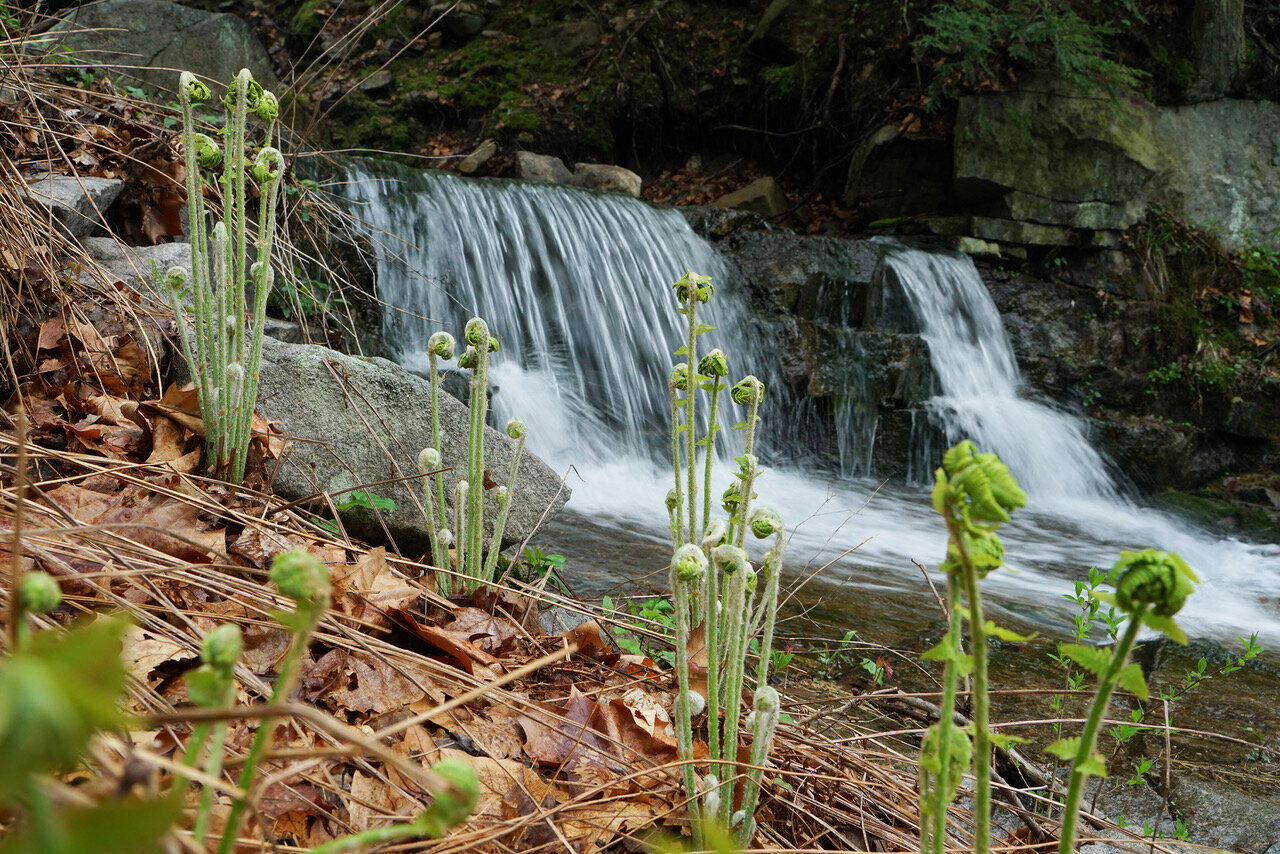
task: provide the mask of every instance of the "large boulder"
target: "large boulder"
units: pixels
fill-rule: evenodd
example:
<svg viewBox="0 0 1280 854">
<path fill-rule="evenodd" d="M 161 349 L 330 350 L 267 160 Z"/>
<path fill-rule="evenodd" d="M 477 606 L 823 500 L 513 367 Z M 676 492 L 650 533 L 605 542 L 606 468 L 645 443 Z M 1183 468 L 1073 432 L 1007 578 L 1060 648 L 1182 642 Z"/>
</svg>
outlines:
<svg viewBox="0 0 1280 854">
<path fill-rule="evenodd" d="M 267 51 L 245 21 L 229 13 L 212 13 L 166 0 L 105 0 L 76 8 L 62 25 L 63 43 L 97 65 L 118 66 L 121 73 L 147 87 L 172 92 L 176 89 L 179 70 L 187 70 L 224 87 L 243 68 L 249 68 L 257 81 L 270 90 L 277 84 Z"/>
<path fill-rule="evenodd" d="M 1252 240 L 1276 250 L 1280 244 L 1280 103 L 1265 101 L 1223 100 L 1162 109 L 1155 130 L 1161 178 L 1156 198 L 1198 224 L 1214 227 L 1227 243 L 1240 246 Z"/>
<path fill-rule="evenodd" d="M 560 159 L 553 156 L 526 151 L 516 151 L 514 177 L 522 180 L 563 184 L 572 183 L 574 176 Z"/>
<path fill-rule="evenodd" d="M 29 201 L 45 211 L 55 225 L 73 237 L 83 237 L 103 227 L 105 213 L 122 191 L 124 184 L 123 180 L 83 176 L 48 174 L 26 181 L 26 194 Z"/>
<path fill-rule="evenodd" d="M 273 491 L 292 501 L 328 492 L 332 494 L 367 484 L 371 494 L 395 501 L 396 508 L 381 512 L 381 522 L 369 509 L 353 508 L 342 515 L 348 533 L 372 540 L 391 539 L 406 556 L 428 552 L 428 528 L 415 458 L 431 441 L 430 384 L 394 363 L 380 358 L 361 359 L 315 345 L 286 344 L 268 339 L 264 342 L 258 412 L 281 427 L 290 442 L 273 481 Z M 544 515 L 561 509 L 571 492 L 545 463 L 527 452 L 522 456 L 503 539 L 504 546 L 520 542 L 533 533 Z M 449 493 L 466 472 L 468 417 L 466 405 L 446 394 L 441 395 L 442 454 L 444 465 L 454 467 L 444 475 Z M 485 466 L 494 481 L 506 485 L 516 444 L 499 431 L 485 427 Z M 485 515 L 487 531 L 499 513 L 495 503 L 488 497 Z M 351 496 L 346 491 L 333 500 L 339 504 Z"/>
<path fill-rule="evenodd" d="M 623 193 L 639 198 L 643 181 L 637 173 L 619 166 L 606 164 L 576 163 L 572 181 L 575 185 L 603 192 Z"/>
<path fill-rule="evenodd" d="M 82 244 L 90 256 L 113 278 L 163 304 L 167 304 L 167 292 L 162 283 L 163 276 L 171 267 L 179 266 L 191 271 L 191 244 L 184 242 L 174 242 L 142 247 L 125 246 L 114 237 L 86 238 Z"/>
<path fill-rule="evenodd" d="M 991 95 L 962 97 L 957 110 L 954 143 L 954 174 L 956 194 L 963 200 L 977 202 L 995 199 L 1013 190 L 1025 194 L 1016 201 L 1032 219 L 1049 224 L 1076 225 L 1078 217 L 1110 223 L 1133 218 L 1132 201 L 1143 196 L 1158 166 L 1155 127 L 1159 116 L 1153 105 L 1133 96 L 1102 97 L 1097 92 L 1082 92 L 1055 78 L 1040 75 L 1022 89 Z M 1055 202 L 1092 205 L 1084 214 L 1074 207 L 1061 208 Z M 1096 203 L 1125 207 L 1116 213 L 1098 209 Z"/>
</svg>

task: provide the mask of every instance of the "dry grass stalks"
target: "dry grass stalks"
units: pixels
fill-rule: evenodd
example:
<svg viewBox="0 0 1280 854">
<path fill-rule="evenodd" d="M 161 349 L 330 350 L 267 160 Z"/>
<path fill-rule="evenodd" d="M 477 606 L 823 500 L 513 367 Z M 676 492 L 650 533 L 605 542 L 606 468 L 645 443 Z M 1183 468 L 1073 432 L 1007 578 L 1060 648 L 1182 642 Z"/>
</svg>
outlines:
<svg viewBox="0 0 1280 854">
<path fill-rule="evenodd" d="M 132 677 L 126 702 L 138 728 L 102 736 L 74 778 L 55 785 L 62 803 L 95 802 L 130 790 L 159 791 L 169 785 L 195 721 L 210 717 L 188 701 L 182 674 L 193 667 L 203 634 L 224 621 L 242 626 L 247 649 L 237 670 L 238 706 L 217 714 L 230 721 L 226 767 L 234 775 L 260 718 L 275 718 L 275 739 L 250 798 L 255 813 L 238 850 L 302 850 L 331 838 L 416 813 L 425 798 L 424 770 L 443 755 L 466 755 L 484 784 L 480 808 L 468 823 L 441 840 L 412 844 L 417 851 L 633 850 L 655 829 L 678 835 L 684 817 L 669 715 L 673 679 L 651 661 L 612 650 L 595 622 L 558 636 L 543 632 L 538 607 L 591 615 L 595 609 L 546 589 L 495 589 L 466 601 L 444 601 L 432 591 L 432 568 L 319 532 L 311 519 L 273 496 L 201 478 L 177 456 L 148 463 L 164 429 L 179 453 L 199 440 L 155 415 L 137 416 L 139 402 L 160 396 L 163 363 L 156 318 L 23 197 L 21 176 L 36 169 L 79 175 L 103 166 L 165 182 L 175 176 L 157 167 L 170 134 L 156 105 L 117 92 L 105 77 L 90 92 L 58 81 L 67 68 L 26 35 L 5 33 L 0 50 L 0 316 L 3 325 L 5 413 L 32 412 L 34 443 L 24 445 L 31 484 L 21 498 L 15 485 L 18 445 L 13 429 L 0 429 L 0 519 L 5 601 L 13 589 L 8 557 L 57 576 L 67 599 L 61 610 L 37 623 L 48 631 L 83 615 L 120 611 L 134 623 L 123 652 Z M 913 851 L 918 838 L 913 749 L 875 735 L 809 724 L 782 725 L 765 779 L 756 846 L 777 851 L 843 850 Z M 322 556 L 335 578 L 335 599 L 306 655 L 298 697 L 279 707 L 265 707 L 286 637 L 270 614 L 287 604 L 266 585 L 264 568 L 274 553 L 300 547 Z M 284 269 L 321 269 L 324 228 L 280 241 Z M 122 444 L 90 453 L 84 428 L 107 423 L 90 416 L 73 424 L 69 397 L 111 413 Z M 121 146 L 111 127 L 120 116 L 153 136 L 155 147 Z M 205 781 L 220 792 L 213 830 L 225 818 L 235 787 L 227 777 Z M 785 708 L 797 721 L 818 721 L 824 708 L 792 700 Z M 188 816 L 170 836 L 174 850 L 192 850 Z M 311 208 L 325 228 L 341 228 L 340 212 Z M 952 846 L 970 843 L 959 811 Z M 127 362 L 120 354 L 131 341 L 147 351 Z M 92 331 L 107 319 L 115 331 Z"/>
<path fill-rule="evenodd" d="M 662 734 L 611 727 L 600 709 L 654 711 L 670 689 L 668 674 L 605 649 L 590 625 L 564 636 L 545 636 L 510 590 L 489 598 L 490 632 L 511 632 L 508 649 L 485 655 L 482 637 L 454 634 L 452 652 L 473 655 L 471 673 L 439 649 L 414 642 L 390 616 L 398 610 L 368 605 L 393 598 L 414 622 L 447 633 L 450 616 L 474 618 L 474 605 L 444 602 L 418 580 L 427 568 L 358 546 L 315 536 L 313 526 L 272 497 L 243 491 L 232 498 L 220 484 L 158 466 L 127 464 L 91 455 L 29 448 L 34 477 L 24 509 L 23 551 L 28 564 L 55 573 L 68 595 L 61 622 L 80 612 L 121 611 L 136 623 L 125 652 L 133 678 L 128 705 L 143 725 L 128 743 L 116 738 L 102 741 L 92 771 L 105 780 L 139 763 L 167 775 L 197 713 L 186 703 L 180 673 L 192 664 L 202 634 L 219 621 L 241 623 L 250 646 L 238 674 L 245 718 L 233 722 L 231 768 L 253 718 L 267 711 L 251 702 L 268 694 L 279 633 L 267 614 L 286 604 L 263 583 L 261 569 L 244 556 L 299 543 L 325 554 L 337 578 L 349 567 L 384 559 L 386 574 L 371 578 L 367 590 L 346 586 L 320 628 L 300 700 L 278 710 L 284 719 L 257 798 L 266 836 L 308 845 L 322 832 L 338 832 L 415 808 L 425 788 L 414 781 L 438 754 L 464 749 L 481 768 L 487 799 L 464 831 L 419 850 L 560 850 L 565 843 L 589 851 L 639 837 L 656 824 L 678 829 L 679 801 L 671 762 L 662 760 Z M 819 733 L 784 729 L 772 763 L 760 843 L 775 849 L 911 850 L 915 843 L 914 773 L 909 758 L 886 747 L 871 751 L 838 743 Z M 67 487 L 105 486 L 107 481 L 156 496 L 194 523 L 184 530 L 142 516 L 135 521 L 85 524 L 62 498 Z M 0 496 L 0 524 L 9 529 L 16 509 L 13 483 L 14 435 L 0 434 L 7 488 Z M 324 686 L 323 658 L 336 656 L 360 663 Z M 386 704 L 350 685 L 369 678 Z M 544 590 L 543 601 L 577 610 L 583 607 Z M 244 844 L 257 851 L 267 845 L 256 831 Z M 308 825 L 310 837 L 290 828 Z"/>
</svg>

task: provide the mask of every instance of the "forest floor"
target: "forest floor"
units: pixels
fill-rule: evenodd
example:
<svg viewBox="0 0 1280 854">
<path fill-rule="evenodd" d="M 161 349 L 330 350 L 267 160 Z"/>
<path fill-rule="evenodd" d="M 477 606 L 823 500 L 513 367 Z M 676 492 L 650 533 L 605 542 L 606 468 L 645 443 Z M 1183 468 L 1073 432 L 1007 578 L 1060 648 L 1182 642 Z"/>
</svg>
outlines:
<svg viewBox="0 0 1280 854">
<path fill-rule="evenodd" d="M 165 240 L 181 232 L 175 155 L 159 108 L 113 91 L 87 92 L 34 75 L 19 81 L 20 97 L 0 112 L 0 306 L 6 331 L 0 508 L 6 600 L 18 574 L 40 568 L 59 580 L 65 604 L 35 624 L 42 632 L 110 611 L 131 620 L 121 653 L 131 681 L 123 704 L 133 719 L 128 731 L 103 733 L 82 765 L 51 785 L 56 803 L 163 793 L 170 786 L 197 717 L 184 677 L 194 668 L 203 635 L 224 622 L 239 624 L 246 640 L 226 742 L 226 766 L 236 768 L 260 724 L 272 726 L 273 738 L 249 797 L 253 815 L 236 850 L 301 850 L 417 812 L 428 797 L 422 771 L 443 757 L 465 757 L 481 778 L 481 800 L 471 819 L 442 839 L 415 844 L 414 850 L 638 850 L 656 831 L 674 837 L 686 829 L 671 716 L 672 674 L 650 656 L 618 651 L 613 632 L 652 633 L 542 584 L 503 583 L 464 597 L 441 597 L 434 579 L 447 572 L 328 532 L 308 507 L 273 496 L 267 485 L 284 440 L 260 422 L 246 485 L 235 489 L 202 474 L 203 423 L 189 392 L 167 385 L 173 318 L 143 296 L 122 287 L 23 199 L 21 184 L 42 163 L 61 173 L 123 177 L 138 215 L 114 235 L 127 243 Z M 859 690 L 798 677 L 786 682 L 783 723 L 769 763 L 755 846 L 771 850 L 916 851 L 919 835 L 916 789 L 918 737 L 935 712 L 927 695 Z M 304 656 L 296 700 L 265 710 L 289 637 L 272 615 L 288 604 L 264 582 L 272 557 L 296 548 L 320 557 L 333 576 L 333 600 Z M 1008 850 L 1052 848 L 1053 820 L 1010 812 Z M 171 839 L 175 850 L 201 850 L 189 836 L 194 790 Z M 949 846 L 971 848 L 971 816 L 957 805 Z M 212 813 L 215 833 L 230 812 L 233 786 L 225 779 Z M 576 628 L 547 627 L 550 614 L 576 615 Z M 17 820 L 0 812 L 0 834 Z"/>
</svg>

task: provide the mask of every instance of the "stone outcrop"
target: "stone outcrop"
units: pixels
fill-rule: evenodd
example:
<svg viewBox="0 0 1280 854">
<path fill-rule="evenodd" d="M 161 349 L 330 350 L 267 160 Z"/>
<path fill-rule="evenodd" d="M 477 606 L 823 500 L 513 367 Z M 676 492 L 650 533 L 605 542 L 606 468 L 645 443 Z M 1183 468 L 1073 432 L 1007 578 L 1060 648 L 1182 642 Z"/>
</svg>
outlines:
<svg viewBox="0 0 1280 854">
<path fill-rule="evenodd" d="M 87 177 L 46 175 L 26 182 L 26 195 L 29 201 L 45 211 L 54 224 L 73 237 L 83 237 L 91 234 L 105 225 L 104 215 L 122 191 L 125 182 L 118 179 Z"/>
<path fill-rule="evenodd" d="M 639 198 L 643 181 L 638 174 L 619 166 L 603 164 L 576 163 L 572 183 L 578 186 L 604 192 L 622 193 Z"/>
<path fill-rule="evenodd" d="M 1042 73 L 1012 91 L 965 96 L 959 100 L 951 142 L 929 130 L 905 131 L 897 124 L 886 125 L 861 143 L 853 152 L 845 187 L 845 204 L 857 205 L 862 221 L 914 217 L 908 227 L 954 238 L 969 237 L 983 241 L 984 254 L 1022 256 L 1020 251 L 1000 253 L 1005 245 L 1052 251 L 1070 247 L 1078 257 L 1120 246 L 1120 233 L 1141 221 L 1151 205 L 1160 205 L 1194 224 L 1213 229 L 1228 245 L 1243 246 L 1250 242 L 1280 249 L 1280 103 L 1225 99 L 1185 106 L 1157 107 L 1135 95 L 1081 90 Z"/>
<path fill-rule="evenodd" d="M 186 70 L 223 86 L 242 68 L 248 67 L 257 81 L 270 90 L 277 84 L 267 52 L 255 34 L 243 20 L 229 13 L 212 13 L 167 0 L 106 0 L 78 7 L 67 16 L 67 23 L 61 26 L 63 43 L 90 58 L 96 64 L 127 67 L 118 72 L 152 89 L 174 92 L 180 70 Z"/>
<path fill-rule="evenodd" d="M 1161 109 L 1155 131 L 1161 180 L 1153 198 L 1184 214 L 1189 221 L 1214 228 L 1230 243 L 1241 246 L 1252 240 L 1272 248 L 1280 248 L 1280 103 L 1263 101 L 1219 100 L 1188 106 Z"/>
<path fill-rule="evenodd" d="M 572 183 L 573 175 L 559 158 L 527 151 L 516 151 L 514 177 L 522 180 L 553 183 Z"/>
<path fill-rule="evenodd" d="M 375 541 L 391 539 L 405 555 L 417 556 L 428 551 L 427 526 L 415 457 L 430 444 L 430 383 L 391 362 L 380 358 L 362 359 L 314 345 L 294 345 L 268 340 L 264 343 L 258 412 L 281 427 L 291 442 L 272 483 L 274 492 L 292 501 L 324 493 L 337 493 L 367 484 L 371 494 L 396 501 L 395 510 L 381 511 L 381 518 L 363 507 L 343 511 L 342 520 L 350 534 Z M 503 544 L 519 543 L 535 530 L 542 517 L 561 508 L 571 493 L 556 474 L 528 451 L 522 456 Z M 445 474 L 448 490 L 465 475 L 468 408 L 450 395 L 441 394 L 441 421 L 444 438 L 443 462 L 453 469 Z M 485 427 L 485 467 L 497 483 L 508 482 L 515 442 L 493 428 Z M 485 505 L 487 527 L 499 511 L 490 497 Z M 349 492 L 334 497 L 339 504 Z"/>
<path fill-rule="evenodd" d="M 1154 129 L 1159 115 L 1153 106 L 1136 98 L 1105 98 L 1094 92 L 1080 92 L 1052 78 L 1038 76 L 1021 89 L 1002 94 L 962 97 L 958 106 L 954 143 L 954 187 L 962 201 L 979 201 L 996 198 L 1011 190 L 1059 202 L 1125 204 L 1143 193 L 1158 168 Z M 1046 204 L 1044 214 L 1050 214 L 1053 208 Z"/>
</svg>

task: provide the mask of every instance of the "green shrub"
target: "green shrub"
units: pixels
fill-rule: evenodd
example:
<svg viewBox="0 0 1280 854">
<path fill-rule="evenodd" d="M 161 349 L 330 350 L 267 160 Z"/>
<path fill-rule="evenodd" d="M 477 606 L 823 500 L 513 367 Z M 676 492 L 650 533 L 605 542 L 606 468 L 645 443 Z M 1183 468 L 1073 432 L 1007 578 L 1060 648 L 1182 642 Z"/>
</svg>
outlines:
<svg viewBox="0 0 1280 854">
<path fill-rule="evenodd" d="M 1108 39 L 1118 31 L 1113 25 L 1088 21 L 1062 0 L 959 0 L 937 5 L 921 20 L 926 31 L 913 42 L 916 52 L 923 58 L 936 59 L 935 77 L 930 86 L 931 101 L 935 106 L 987 81 L 999 78 L 1006 67 L 1014 66 L 1053 70 L 1069 81 L 1086 88 L 1136 85 L 1144 73 L 1112 59 Z M 1124 11 L 1137 16 L 1132 4 L 1125 4 Z"/>
</svg>

